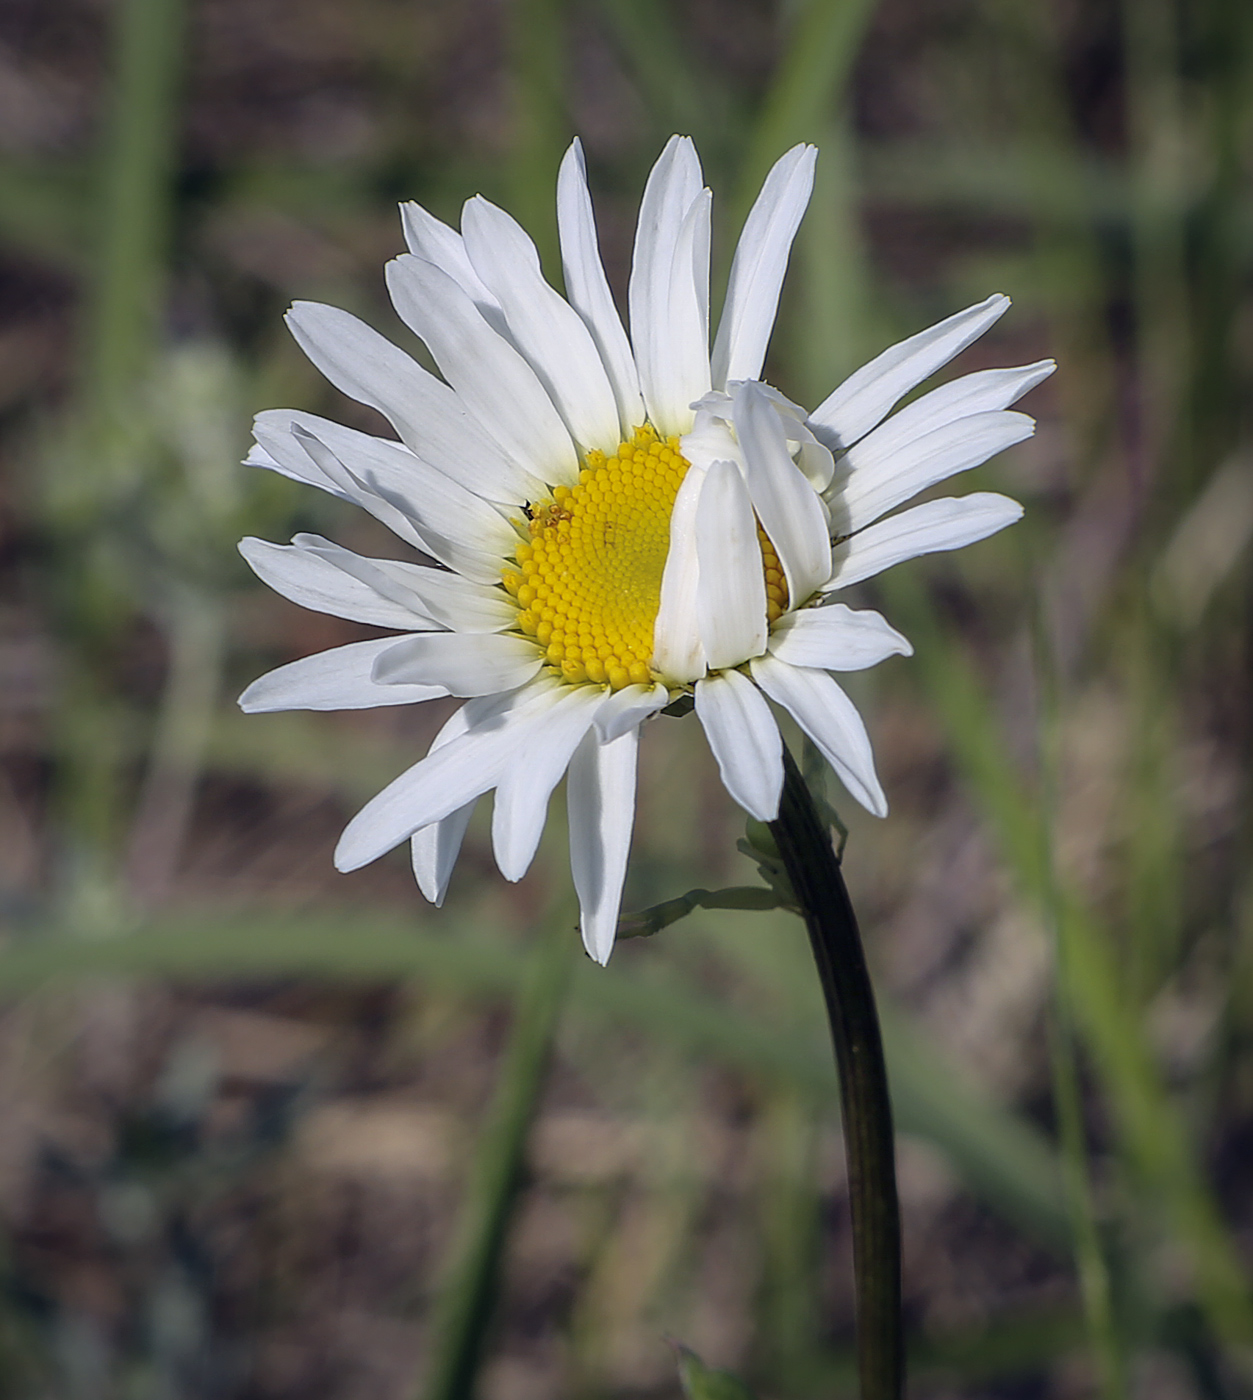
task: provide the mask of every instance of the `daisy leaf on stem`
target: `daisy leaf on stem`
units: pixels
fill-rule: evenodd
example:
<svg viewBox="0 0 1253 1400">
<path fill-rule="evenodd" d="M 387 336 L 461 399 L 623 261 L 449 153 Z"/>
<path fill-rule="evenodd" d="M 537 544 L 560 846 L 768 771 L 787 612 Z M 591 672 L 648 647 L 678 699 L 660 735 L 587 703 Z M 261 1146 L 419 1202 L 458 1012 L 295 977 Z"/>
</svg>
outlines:
<svg viewBox="0 0 1253 1400">
<path fill-rule="evenodd" d="M 804 917 L 824 994 L 838 1069 L 853 1232 L 858 1350 L 861 1400 L 897 1400 L 905 1389 L 901 1281 L 901 1238 L 891 1101 L 877 1011 L 855 916 L 828 833 L 798 767 L 784 748 L 785 777 L 779 815 L 769 826 Z"/>
<path fill-rule="evenodd" d="M 690 890 L 683 895 L 622 917 L 619 921 L 616 936 L 617 941 L 633 938 L 650 936 L 684 918 L 699 908 L 761 911 L 788 906 L 776 890 L 757 886 L 744 886 L 712 891 L 700 888 Z"/>
</svg>

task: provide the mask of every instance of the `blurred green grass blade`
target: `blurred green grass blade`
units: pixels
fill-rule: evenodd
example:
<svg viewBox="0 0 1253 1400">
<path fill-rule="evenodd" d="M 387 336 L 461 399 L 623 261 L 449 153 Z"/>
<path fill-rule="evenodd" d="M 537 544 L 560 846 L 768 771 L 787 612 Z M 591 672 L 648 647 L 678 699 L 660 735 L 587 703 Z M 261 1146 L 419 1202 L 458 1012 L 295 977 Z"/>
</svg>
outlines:
<svg viewBox="0 0 1253 1400">
<path fill-rule="evenodd" d="M 523 1177 L 523 1162 L 528 1134 L 538 1108 L 577 940 L 573 931 L 574 907 L 565 905 L 552 915 L 550 927 L 529 956 L 526 974 L 515 999 L 514 1018 L 487 1124 L 476 1147 L 462 1214 L 450 1253 L 451 1264 L 432 1317 L 432 1362 L 423 1393 L 427 1400 L 471 1400 L 499 1293 L 504 1252 Z"/>
<path fill-rule="evenodd" d="M 180 129 L 177 99 L 183 56 L 184 0 L 123 0 L 116 11 L 112 103 L 103 168 L 103 211 L 99 259 L 87 344 L 84 387 L 90 408 L 104 417 L 118 411 L 118 398 L 127 394 L 146 368 L 156 332 L 171 201 L 171 177 Z"/>
<path fill-rule="evenodd" d="M 1160 1200 L 1166 1225 L 1191 1261 L 1198 1296 L 1218 1337 L 1244 1343 L 1253 1337 L 1253 1315 L 1248 1282 L 1213 1198 L 1200 1172 L 1187 1126 L 1161 1080 L 1139 1022 L 1122 995 L 1120 975 L 1106 932 L 1070 891 L 1061 890 L 1056 901 L 1058 935 L 1065 950 L 1069 997 L 1097 1069 L 1131 1167 Z M 956 760 L 980 803 L 1026 898 L 1047 914 L 1051 900 L 1051 875 L 1043 859 L 1037 806 L 1018 778 L 984 692 L 958 645 L 944 639 L 943 629 L 917 582 L 899 572 L 885 576 L 882 587 L 905 632 L 913 639 L 923 681 L 942 718 Z"/>
<path fill-rule="evenodd" d="M 806 0 L 793 17 L 781 59 L 750 136 L 741 171 L 736 207 L 740 222 L 750 208 L 766 172 L 783 152 L 800 141 L 815 141 L 824 130 L 833 107 L 840 102 L 876 0 Z"/>
<path fill-rule="evenodd" d="M 708 1367 L 695 1352 L 682 1345 L 679 1349 L 679 1374 L 683 1392 L 687 1400 L 754 1400 L 753 1394 L 744 1383 L 731 1373 Z"/>
<path fill-rule="evenodd" d="M 131 976 L 194 980 L 284 976 L 360 980 L 414 977 L 476 995 L 507 996 L 520 980 L 526 960 L 517 950 L 477 933 L 470 921 L 446 911 L 437 935 L 410 920 L 354 911 L 281 918 L 240 911 L 229 917 L 169 919 L 113 938 L 88 941 L 61 936 L 34 937 L 0 949 L 0 994 L 21 994 L 67 979 Z M 1024 1122 L 984 1101 L 891 1007 L 882 1008 L 885 1043 L 899 1127 L 935 1143 L 975 1194 L 1048 1247 L 1065 1249 L 1068 1229 L 1051 1149 L 1041 1135 Z M 701 1058 L 714 1056 L 730 1066 L 788 1084 L 825 1107 L 834 1102 L 835 1080 L 816 1011 L 809 1027 L 759 1020 L 698 991 L 677 974 L 639 973 L 576 966 L 570 1014 L 589 1016 L 653 1034 Z"/>
</svg>

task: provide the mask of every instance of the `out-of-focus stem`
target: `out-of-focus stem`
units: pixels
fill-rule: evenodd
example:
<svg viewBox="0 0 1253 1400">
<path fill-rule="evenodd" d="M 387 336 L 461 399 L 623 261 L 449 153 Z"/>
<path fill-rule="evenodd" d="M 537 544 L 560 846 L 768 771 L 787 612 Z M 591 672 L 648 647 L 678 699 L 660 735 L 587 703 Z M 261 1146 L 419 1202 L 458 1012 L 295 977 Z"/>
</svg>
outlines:
<svg viewBox="0 0 1253 1400">
<path fill-rule="evenodd" d="M 904 1392 L 904 1362 L 901 1293 L 901 1244 L 891 1104 L 877 1011 L 856 918 L 830 839 L 799 769 L 785 749 L 785 777 L 779 816 L 769 825 L 805 919 L 829 1017 L 839 1077 L 853 1232 L 859 1366 L 862 1400 L 897 1400 Z"/>
</svg>

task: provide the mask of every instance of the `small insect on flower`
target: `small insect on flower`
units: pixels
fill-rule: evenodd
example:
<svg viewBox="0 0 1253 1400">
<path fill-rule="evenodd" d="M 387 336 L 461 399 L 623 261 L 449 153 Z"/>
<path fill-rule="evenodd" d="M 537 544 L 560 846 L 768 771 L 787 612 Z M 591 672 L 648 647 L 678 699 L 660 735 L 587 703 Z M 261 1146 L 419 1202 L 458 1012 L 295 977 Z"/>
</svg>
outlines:
<svg viewBox="0 0 1253 1400">
<path fill-rule="evenodd" d="M 1034 421 L 1008 407 L 1053 370 L 1052 362 L 970 374 L 935 389 L 888 418 L 894 404 L 983 333 L 1010 305 L 999 294 L 889 349 L 844 382 L 810 414 L 759 379 L 793 238 L 811 193 L 816 149 L 797 145 L 772 168 L 741 234 L 712 351 L 708 326 L 710 201 L 692 141 L 676 136 L 665 146 L 642 195 L 629 289 L 629 339 L 603 272 L 580 144 L 570 146 L 558 175 L 557 204 L 566 298 L 545 282 L 533 243 L 510 215 L 478 196 L 465 204 L 459 233 L 412 203 L 401 208 L 408 251 L 386 268 L 396 310 L 435 358 L 442 380 L 346 311 L 297 302 L 287 320 L 300 347 L 338 389 L 385 414 L 401 440 L 384 440 L 296 410 L 260 413 L 249 461 L 362 506 L 435 564 L 363 558 L 318 536 L 299 535 L 287 547 L 247 538 L 240 550 L 263 581 L 300 605 L 405 634 L 343 646 L 281 667 L 251 684 L 239 701 L 245 710 L 368 708 L 450 696 L 465 698 L 423 758 L 375 797 L 348 825 L 335 852 L 338 868 L 352 871 L 409 839 L 416 881 L 428 899 L 441 903 L 475 802 L 494 789 L 492 841 L 501 873 L 517 881 L 533 861 L 554 787 L 566 774 L 572 868 L 587 951 L 603 964 L 612 950 L 634 817 L 637 744 L 642 724 L 676 699 L 690 695 L 729 794 L 757 820 L 776 817 L 783 775 L 781 738 L 769 701 L 789 712 L 866 809 L 887 813 L 864 724 L 832 672 L 857 671 L 912 648 L 879 614 L 834 601 L 839 592 L 906 559 L 975 542 L 1019 518 L 1019 504 L 989 492 L 941 498 L 889 515 L 916 494 L 1031 435 Z"/>
</svg>

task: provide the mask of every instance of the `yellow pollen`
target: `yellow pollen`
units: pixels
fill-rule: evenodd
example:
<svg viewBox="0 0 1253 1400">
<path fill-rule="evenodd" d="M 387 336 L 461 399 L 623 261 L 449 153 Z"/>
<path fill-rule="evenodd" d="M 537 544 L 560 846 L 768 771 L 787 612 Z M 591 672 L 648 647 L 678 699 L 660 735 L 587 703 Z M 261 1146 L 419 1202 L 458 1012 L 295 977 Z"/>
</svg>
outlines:
<svg viewBox="0 0 1253 1400">
<path fill-rule="evenodd" d="M 675 436 L 663 441 L 648 424 L 640 427 L 610 455 L 595 450 L 588 452 L 576 486 L 556 486 L 551 502 L 529 508 L 528 537 L 516 550 L 517 568 L 504 569 L 501 583 L 518 604 L 518 629 L 535 639 L 556 677 L 569 683 L 606 685 L 616 690 L 653 681 L 650 662 L 674 501 L 688 467 Z M 759 525 L 769 620 L 773 623 L 787 607 L 787 588 L 773 545 Z"/>
</svg>

